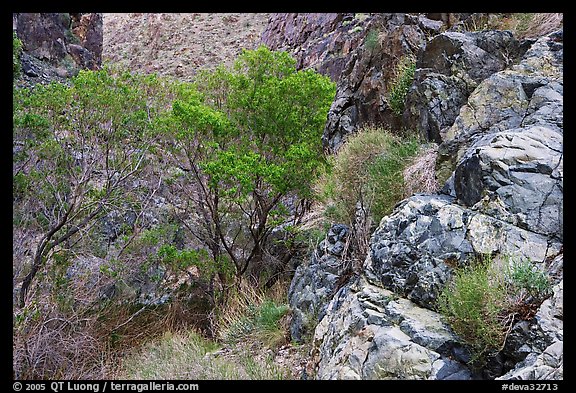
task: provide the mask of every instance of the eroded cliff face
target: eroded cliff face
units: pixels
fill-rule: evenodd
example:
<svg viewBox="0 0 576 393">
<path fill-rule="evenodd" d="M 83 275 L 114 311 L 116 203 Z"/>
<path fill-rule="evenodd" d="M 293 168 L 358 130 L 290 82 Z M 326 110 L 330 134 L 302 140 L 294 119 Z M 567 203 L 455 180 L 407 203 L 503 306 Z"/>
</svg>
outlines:
<svg viewBox="0 0 576 393">
<path fill-rule="evenodd" d="M 21 83 L 28 85 L 53 81 L 66 82 L 66 78 L 77 74 L 80 69 L 98 70 L 102 63 L 102 49 L 103 37 L 102 14 L 96 13 L 13 13 L 13 28 L 23 45 L 23 52 L 21 57 L 22 67 Z"/>
<path fill-rule="evenodd" d="M 320 379 L 510 379 L 563 379 L 563 35 L 561 30 L 537 39 L 519 41 L 509 31 L 488 31 L 478 32 L 446 32 L 434 35 L 418 53 L 416 76 L 408 95 L 402 123 L 418 130 L 425 138 L 438 142 L 437 176 L 444 186 L 439 194 L 427 195 L 417 194 L 399 203 L 393 213 L 383 219 L 371 238 L 370 249 L 360 273 L 347 279 L 343 285 L 344 258 L 340 257 L 343 228 L 334 227 L 307 264 L 299 267 L 291 285 L 290 302 L 295 311 L 291 329 L 297 340 L 316 321 L 309 373 Z M 438 295 L 447 284 L 455 269 L 476 256 L 490 254 L 496 261 L 509 257 L 526 260 L 546 271 L 553 280 L 553 295 L 540 306 L 534 317 L 513 324 L 501 351 L 490 359 L 482 370 L 472 370 L 468 364 L 471 354 L 462 340 L 453 333 L 437 310 Z M 350 56 L 347 64 L 354 64 L 353 70 L 340 76 L 337 96 L 329 115 L 327 129 L 336 130 L 345 123 L 351 125 L 341 135 L 351 132 L 362 124 L 356 98 L 361 97 L 365 106 L 367 95 L 358 87 L 370 80 L 379 79 L 368 90 L 381 100 L 385 93 L 374 86 L 386 86 L 384 74 L 362 64 L 372 64 L 366 57 L 366 47 L 361 45 Z M 414 16 L 386 17 L 390 21 L 404 20 L 389 31 L 413 31 L 415 38 L 422 30 L 421 24 L 409 22 Z M 328 146 L 335 147 L 341 142 L 337 133 L 326 132 Z M 375 116 L 381 116 L 385 110 L 366 109 Z M 390 34 L 397 44 L 406 36 Z M 383 116 L 380 123 L 389 124 Z"/>
</svg>

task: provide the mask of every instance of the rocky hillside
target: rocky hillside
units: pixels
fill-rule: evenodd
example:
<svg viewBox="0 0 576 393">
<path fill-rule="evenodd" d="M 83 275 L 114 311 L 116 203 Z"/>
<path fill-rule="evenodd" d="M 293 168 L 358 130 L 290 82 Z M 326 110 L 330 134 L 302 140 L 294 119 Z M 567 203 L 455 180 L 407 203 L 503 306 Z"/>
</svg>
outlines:
<svg viewBox="0 0 576 393">
<path fill-rule="evenodd" d="M 103 23 L 101 14 L 95 13 L 14 13 L 13 18 L 13 29 L 22 43 L 21 67 L 22 73 L 19 84 L 23 86 L 28 86 L 38 83 L 47 83 L 51 81 L 66 82 L 67 78 L 76 74 L 81 69 L 97 69 L 101 66 L 102 58 Z"/>
<path fill-rule="evenodd" d="M 231 64 L 243 48 L 252 49 L 262 45 L 291 53 L 299 69 L 314 68 L 337 84 L 336 94 L 326 118 L 321 141 L 326 152 L 336 155 L 349 137 L 374 124 L 397 135 L 413 134 L 437 152 L 432 171 L 440 187 L 435 192 L 415 193 L 400 202 L 369 231 L 367 250 L 351 265 L 349 249 L 354 230 L 349 223 L 332 221 L 308 256 L 289 265 L 297 265 L 287 292 L 290 314 L 278 314 L 290 336 L 280 334 L 281 350 L 266 352 L 276 364 L 288 365 L 291 377 L 306 379 L 421 379 L 430 380 L 513 379 L 563 380 L 563 31 L 561 14 L 546 14 L 530 35 L 530 21 L 510 29 L 512 16 L 499 14 L 307 13 L 256 14 L 240 13 L 207 14 L 131 13 L 127 14 L 13 14 L 13 28 L 22 43 L 22 74 L 14 84 L 19 88 L 52 81 L 66 82 L 81 69 L 97 69 L 107 61 L 140 73 L 155 73 L 190 82 L 199 69 Z M 129 337 L 128 324 L 142 313 L 143 335 L 149 334 L 152 323 L 188 313 L 205 325 L 215 323 L 207 293 L 214 290 L 214 272 L 208 282 L 199 285 L 199 269 L 180 270 L 171 277 L 161 265 L 140 269 L 140 260 L 159 254 L 147 238 L 143 246 L 131 251 L 136 273 L 119 286 L 113 283 L 96 295 L 100 299 L 120 299 L 137 313 L 122 315 L 121 332 Z M 165 236 L 181 250 L 201 247 L 184 239 L 184 229 L 166 218 L 176 210 L 171 186 L 154 166 L 131 186 L 149 192 L 143 212 L 136 214 L 136 207 L 120 205 L 101 218 L 93 229 L 107 244 L 101 256 L 86 255 L 67 266 L 66 277 L 91 277 L 98 285 L 114 281 L 105 262 L 116 246 L 122 254 L 127 245 L 114 245 L 134 230 L 137 219 L 149 238 Z M 522 266 L 523 274 L 495 276 L 509 289 L 523 282 L 522 292 L 514 293 L 511 308 L 496 315 L 504 338 L 495 349 L 479 351 L 475 342 L 458 330 L 445 299 L 457 290 L 457 280 L 482 262 L 495 272 Z M 241 338 L 236 348 L 225 348 L 198 358 L 223 357 L 241 347 Z M 544 275 L 547 287 L 539 292 L 532 286 L 535 272 Z M 411 67 L 398 103 L 398 81 L 407 63 Z M 15 246 L 13 255 L 25 262 L 30 252 Z M 171 293 L 182 292 L 187 302 L 170 304 Z M 171 183 L 187 169 L 171 167 Z M 182 222 L 196 214 L 186 208 L 180 212 Z M 25 334 L 18 349 L 29 358 Z M 14 157 L 20 156 L 25 143 L 14 144 Z M 258 339 L 249 342 L 249 351 L 260 351 Z M 146 307 L 151 307 L 154 316 L 147 320 Z M 175 314 L 161 315 L 163 306 Z M 277 237 L 285 229 L 278 227 L 274 233 Z M 488 321 L 488 311 L 479 321 Z M 15 362 L 14 370 L 25 367 Z"/>
<path fill-rule="evenodd" d="M 103 18 L 103 60 L 116 63 L 131 69 L 149 73 L 155 72 L 161 75 L 170 75 L 188 81 L 199 68 L 212 68 L 220 64 L 230 65 L 242 48 L 253 49 L 260 44 L 260 38 L 268 19 L 268 14 L 264 13 L 115 13 L 104 13 Z"/>
<path fill-rule="evenodd" d="M 426 40 L 422 26 L 437 26 L 423 16 L 381 16 L 390 23 L 380 34 L 407 51 L 406 36 L 395 31 L 412 32 L 411 37 L 421 37 L 415 44 L 417 60 L 415 77 L 407 95 L 405 108 L 400 125 L 418 130 L 424 137 L 439 144 L 439 155 L 436 163 L 437 177 L 444 186 L 439 194 L 417 194 L 399 203 L 391 215 L 383 218 L 370 240 L 370 250 L 360 271 L 346 279 L 346 259 L 343 254 L 349 231 L 343 224 L 333 226 L 308 263 L 298 267 L 289 294 L 295 313 L 290 331 L 296 340 L 307 334 L 313 334 L 313 347 L 307 372 L 319 379 L 563 379 L 563 373 L 563 219 L 563 30 L 548 34 L 538 39 L 518 40 L 510 31 L 444 31 Z M 456 271 L 480 255 L 490 255 L 494 265 L 510 259 L 525 260 L 547 272 L 553 281 L 553 293 L 530 317 L 513 319 L 503 346 L 479 369 L 470 367 L 471 353 L 438 312 L 438 297 Z M 380 110 L 366 110 L 370 115 L 386 124 L 386 92 L 375 87 L 386 85 L 383 74 L 390 63 L 382 53 L 373 64 L 374 55 L 367 55 L 365 44 L 351 55 L 346 69 L 357 71 L 341 76 L 336 100 L 332 106 L 324 136 L 329 147 L 338 147 L 343 137 L 361 124 L 362 108 L 380 101 Z M 378 83 L 366 92 L 357 87 L 371 80 Z"/>
</svg>

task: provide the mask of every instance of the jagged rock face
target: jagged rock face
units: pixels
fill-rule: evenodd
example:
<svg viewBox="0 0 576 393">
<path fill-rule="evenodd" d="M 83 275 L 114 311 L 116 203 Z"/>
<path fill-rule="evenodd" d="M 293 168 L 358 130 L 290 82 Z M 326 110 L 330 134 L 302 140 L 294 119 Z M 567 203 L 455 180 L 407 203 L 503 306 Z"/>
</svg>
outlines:
<svg viewBox="0 0 576 393">
<path fill-rule="evenodd" d="M 448 130 L 445 137 L 446 141 L 440 145 L 437 164 L 440 174 L 454 171 L 446 190 L 455 195 L 462 204 L 533 232 L 563 240 L 563 109 L 562 34 L 551 34 L 535 43 L 519 64 L 507 70 L 494 74 L 480 84 L 460 111 L 458 118 Z"/>
<path fill-rule="evenodd" d="M 366 262 L 364 266 L 366 276 L 373 282 L 404 296 L 423 307 L 434 309 L 438 295 L 445 285 L 453 268 L 479 254 L 499 254 L 525 258 L 537 263 L 542 263 L 549 257 L 558 253 L 561 247 L 561 243 L 502 221 L 499 217 L 494 217 L 465 208 L 454 203 L 455 199 L 444 196 L 432 196 L 418 195 L 403 201 L 390 216 L 384 217 L 371 239 L 371 257 Z"/>
<path fill-rule="evenodd" d="M 496 379 L 544 380 L 549 379 L 554 380 L 563 379 L 563 279 L 554 288 L 552 297 L 544 301 L 535 317 L 535 323 L 530 324 L 526 322 L 517 323 L 509 336 L 505 350 L 511 357 L 515 354 L 520 361 L 511 371 Z"/>
<path fill-rule="evenodd" d="M 349 228 L 341 224 L 336 224 L 330 228 L 326 237 L 318 246 L 312 255 L 309 262 L 298 266 L 291 283 L 288 294 L 289 303 L 293 313 L 290 328 L 291 338 L 298 342 L 303 341 L 304 336 L 312 333 L 311 331 L 324 316 L 328 303 L 336 291 L 348 267 L 345 260 Z"/>
<path fill-rule="evenodd" d="M 451 126 L 445 132 L 437 167 L 448 174 L 442 193 L 435 195 L 417 194 L 399 203 L 391 215 L 383 218 L 371 239 L 370 250 L 359 277 L 340 288 L 327 307 L 326 314 L 315 329 L 313 361 L 318 379 L 358 379 L 381 378 L 409 379 L 528 378 L 563 378 L 563 282 L 562 278 L 563 250 L 563 146 L 562 33 L 554 33 L 533 42 L 518 64 L 490 75 L 478 73 L 478 81 Z M 533 319 L 517 321 L 513 324 L 504 347 L 478 374 L 472 374 L 465 366 L 469 355 L 436 312 L 437 298 L 456 268 L 478 256 L 490 254 L 495 262 L 509 256 L 529 261 L 547 271 L 555 284 L 554 295 L 542 304 Z"/>
<path fill-rule="evenodd" d="M 323 143 L 326 148 L 333 151 L 337 150 L 346 135 L 354 132 L 363 125 L 370 123 L 387 123 L 398 127 L 399 120 L 394 116 L 387 103 L 386 96 L 389 88 L 388 83 L 395 71 L 395 66 L 403 55 L 416 54 L 418 50 L 426 41 L 426 34 L 437 34 L 443 26 L 443 22 L 429 19 L 422 15 L 398 14 L 273 14 L 270 18 L 268 26 L 262 37 L 263 43 L 274 49 L 288 50 L 296 57 L 299 68 L 312 67 L 337 82 L 337 94 L 329 113 L 323 137 Z"/>
<path fill-rule="evenodd" d="M 366 32 L 365 26 L 370 21 L 370 17 L 355 17 L 355 14 L 333 13 L 282 13 L 278 14 L 271 14 L 266 28 L 262 35 L 262 43 L 274 50 L 285 50 L 291 53 L 297 60 L 297 68 L 302 69 L 311 67 L 328 76 L 334 81 L 338 80 L 351 52 L 361 44 Z"/>
<path fill-rule="evenodd" d="M 16 31 L 18 38 L 23 42 L 23 51 L 34 57 L 71 73 L 77 72 L 77 69 L 98 69 L 101 65 L 102 45 L 103 35 L 101 14 L 35 13 L 15 13 L 13 17 L 13 27 Z"/>
<path fill-rule="evenodd" d="M 322 139 L 324 147 L 331 151 L 336 151 L 341 145 L 346 135 L 353 133 L 358 129 L 367 124 L 384 124 L 393 129 L 398 129 L 400 125 L 398 117 L 394 114 L 389 106 L 387 99 L 389 88 L 389 81 L 393 79 L 396 65 L 403 56 L 416 54 L 421 46 L 426 43 L 426 33 L 435 33 L 438 26 L 429 23 L 425 17 L 405 14 L 379 14 L 373 16 L 366 28 L 369 31 L 377 32 L 379 41 L 376 47 L 372 48 L 365 43 L 351 53 L 337 85 L 337 91 L 335 99 L 329 111 L 327 121 Z"/>
<path fill-rule="evenodd" d="M 334 297 L 328 306 L 326 315 L 316 328 L 314 342 L 318 349 L 315 355 L 319 360 L 316 377 L 320 379 L 472 379 L 472 374 L 469 369 L 453 359 L 466 360 L 470 356 L 456 337 L 435 312 L 419 307 L 409 300 L 397 297 L 393 292 L 371 284 L 361 276 L 358 280 L 342 288 Z"/>
<path fill-rule="evenodd" d="M 406 98 L 406 107 L 403 117 L 404 127 L 418 131 L 425 139 L 439 143 L 442 141 L 442 135 L 446 128 L 452 125 L 459 113 L 459 109 L 465 104 L 468 97 L 480 82 L 494 73 L 504 69 L 521 55 L 523 48 L 509 31 L 495 31 L 490 30 L 478 32 L 445 32 L 431 39 L 420 53 L 416 66 L 415 80 Z"/>
</svg>

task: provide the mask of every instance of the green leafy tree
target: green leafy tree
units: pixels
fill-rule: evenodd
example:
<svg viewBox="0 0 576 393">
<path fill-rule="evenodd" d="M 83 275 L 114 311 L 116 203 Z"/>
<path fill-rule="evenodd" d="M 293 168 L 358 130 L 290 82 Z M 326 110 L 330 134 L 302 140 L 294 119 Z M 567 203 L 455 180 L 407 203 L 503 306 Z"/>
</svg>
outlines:
<svg viewBox="0 0 576 393">
<path fill-rule="evenodd" d="M 166 104 L 158 93 L 166 89 L 155 76 L 137 76 L 126 72 L 115 75 L 106 69 L 97 72 L 82 71 L 72 80 L 71 87 L 55 83 L 45 86 L 38 85 L 32 89 L 16 89 L 13 95 L 14 145 L 13 188 L 14 210 L 14 232 L 28 232 L 35 240 L 31 240 L 32 260 L 30 265 L 22 266 L 15 274 L 17 282 L 22 275 L 19 305 L 24 308 L 28 294 L 39 271 L 50 265 L 59 249 L 72 249 L 82 238 L 90 237 L 94 224 L 110 210 L 119 207 L 126 198 L 129 190 L 127 186 L 145 166 L 147 150 L 151 143 L 150 125 Z"/>
<path fill-rule="evenodd" d="M 294 59 L 284 52 L 273 52 L 263 46 L 255 50 L 244 50 L 230 70 L 222 67 L 199 73 L 194 85 L 183 87 L 184 94 L 174 102 L 172 113 L 158 122 L 158 129 L 163 131 L 165 148 L 170 154 L 173 164 L 181 169 L 182 175 L 175 184 L 185 197 L 184 223 L 193 235 L 205 244 L 215 262 L 234 266 L 237 277 L 241 277 L 252 265 L 257 271 L 271 254 L 267 248 L 267 241 L 273 228 L 290 219 L 299 220 L 307 204 L 303 202 L 312 195 L 311 185 L 325 161 L 321 144 L 321 136 L 329 107 L 335 94 L 335 84 L 312 70 L 297 71 Z M 289 210 L 286 202 L 290 199 L 295 202 Z"/>
<path fill-rule="evenodd" d="M 17 37 L 15 30 L 13 33 L 13 79 L 15 79 L 19 76 L 21 69 L 21 62 L 20 58 L 22 51 L 22 44 L 21 40 Z"/>
</svg>

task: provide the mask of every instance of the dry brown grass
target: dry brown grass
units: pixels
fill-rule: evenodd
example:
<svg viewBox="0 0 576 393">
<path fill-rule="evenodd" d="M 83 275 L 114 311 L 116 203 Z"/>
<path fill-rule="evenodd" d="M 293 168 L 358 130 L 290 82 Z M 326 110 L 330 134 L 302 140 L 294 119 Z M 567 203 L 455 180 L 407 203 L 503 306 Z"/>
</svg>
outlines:
<svg viewBox="0 0 576 393">
<path fill-rule="evenodd" d="M 167 331 L 205 324 L 206 314 L 199 306 L 182 300 L 175 300 L 168 305 L 157 307 L 145 307 L 119 301 L 108 303 L 97 296 L 100 291 L 109 282 L 105 279 L 97 283 L 96 287 L 88 285 L 81 277 L 60 287 L 49 287 L 55 282 L 46 282 L 36 287 L 30 302 L 22 309 L 14 309 L 13 330 L 13 375 L 18 379 L 106 379 L 113 373 L 119 359 L 126 350 L 139 347 L 161 336 Z"/>
<path fill-rule="evenodd" d="M 430 145 L 432 146 L 422 147 L 419 153 L 408 166 L 404 169 L 403 174 L 405 185 L 405 197 L 408 197 L 416 193 L 426 193 L 430 194 L 438 191 L 440 187 L 435 175 L 435 165 L 437 154 L 437 145 Z"/>
<path fill-rule="evenodd" d="M 563 13 L 515 13 L 504 16 L 497 27 L 501 29 L 511 30 L 517 38 L 521 39 L 530 38 L 537 38 L 555 31 L 563 27 Z"/>
</svg>

